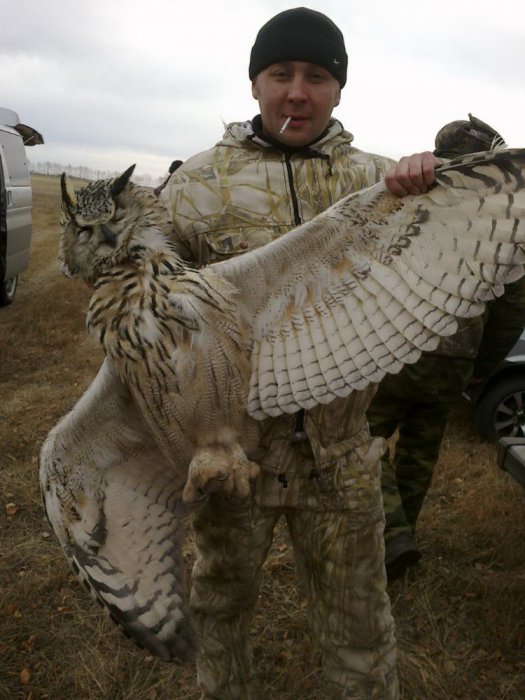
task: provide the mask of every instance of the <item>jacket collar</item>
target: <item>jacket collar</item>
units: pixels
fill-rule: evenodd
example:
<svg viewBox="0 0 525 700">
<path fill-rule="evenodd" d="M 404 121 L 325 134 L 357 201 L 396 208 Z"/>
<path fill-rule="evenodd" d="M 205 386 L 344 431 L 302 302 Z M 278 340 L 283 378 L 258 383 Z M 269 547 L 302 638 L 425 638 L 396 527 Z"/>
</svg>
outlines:
<svg viewBox="0 0 525 700">
<path fill-rule="evenodd" d="M 334 118 L 330 119 L 328 126 L 321 136 L 309 145 L 300 147 L 289 147 L 276 141 L 268 139 L 262 132 L 262 122 L 259 114 L 250 121 L 229 123 L 222 139 L 217 145 L 224 145 L 236 147 L 252 147 L 278 150 L 284 153 L 298 153 L 311 155 L 332 153 L 333 148 L 343 143 L 350 144 L 353 140 L 353 135 L 345 130 L 341 122 Z"/>
</svg>

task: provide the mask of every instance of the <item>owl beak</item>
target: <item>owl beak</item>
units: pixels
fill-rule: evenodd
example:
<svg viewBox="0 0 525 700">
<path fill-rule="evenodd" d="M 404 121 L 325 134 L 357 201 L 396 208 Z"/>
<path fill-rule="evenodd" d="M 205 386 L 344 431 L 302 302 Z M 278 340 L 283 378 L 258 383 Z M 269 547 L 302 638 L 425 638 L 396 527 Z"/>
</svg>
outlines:
<svg viewBox="0 0 525 700">
<path fill-rule="evenodd" d="M 60 267 L 60 270 L 63 275 L 70 278 L 74 276 L 67 264 L 68 263 L 63 262 Z"/>
</svg>

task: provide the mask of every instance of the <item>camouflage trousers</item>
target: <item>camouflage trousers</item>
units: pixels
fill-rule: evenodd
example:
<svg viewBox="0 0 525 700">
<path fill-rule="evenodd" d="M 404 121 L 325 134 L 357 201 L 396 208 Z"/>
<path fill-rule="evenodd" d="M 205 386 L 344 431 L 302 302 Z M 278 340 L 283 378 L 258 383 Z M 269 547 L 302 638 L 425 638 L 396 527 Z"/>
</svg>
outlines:
<svg viewBox="0 0 525 700">
<path fill-rule="evenodd" d="M 287 472 L 291 482 L 295 480 L 299 488 L 288 492 L 270 471 L 264 471 L 257 483 L 253 500 L 235 506 L 216 493 L 194 517 L 197 556 L 192 575 L 190 605 L 200 647 L 197 662 L 198 681 L 205 700 L 253 700 L 257 697 L 249 633 L 254 608 L 258 595 L 262 568 L 272 541 L 275 526 L 282 516 L 286 519 L 302 586 L 307 596 L 309 621 L 314 638 L 320 649 L 327 686 L 323 698 L 337 700 L 396 700 L 398 696 L 394 629 L 386 587 L 383 535 L 384 522 L 381 505 L 379 454 L 376 448 L 367 452 L 374 460 L 370 474 L 368 494 L 362 496 L 367 509 L 357 510 L 341 507 L 341 492 L 332 509 L 326 508 L 329 488 L 351 489 L 352 453 L 338 458 L 335 467 L 322 472 L 318 481 L 326 480 L 321 501 L 315 506 L 310 492 L 306 506 L 301 501 L 301 481 L 309 482 L 313 463 L 296 464 L 295 473 Z M 287 506 L 275 505 L 283 493 Z"/>
<path fill-rule="evenodd" d="M 472 359 L 445 357 L 429 354 L 422 357 L 416 364 L 406 366 L 398 375 L 387 375 L 380 384 L 366 415 L 372 435 L 390 438 L 398 431 L 398 436 L 393 449 L 393 456 L 382 458 L 382 488 L 385 513 L 385 538 L 387 542 L 402 533 L 413 533 L 426 495 L 431 483 L 450 409 L 458 400 L 471 375 L 472 369 Z"/>
</svg>

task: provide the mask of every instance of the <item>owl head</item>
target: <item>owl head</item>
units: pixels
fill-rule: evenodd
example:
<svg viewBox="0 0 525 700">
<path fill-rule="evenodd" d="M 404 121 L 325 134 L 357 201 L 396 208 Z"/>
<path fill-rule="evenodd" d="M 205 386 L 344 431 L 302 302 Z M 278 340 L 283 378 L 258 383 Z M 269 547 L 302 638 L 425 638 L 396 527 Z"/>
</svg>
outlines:
<svg viewBox="0 0 525 700">
<path fill-rule="evenodd" d="M 118 177 L 91 182 L 79 189 L 73 190 L 64 172 L 61 177 L 62 209 L 61 223 L 62 227 L 59 249 L 59 260 L 64 273 L 71 276 L 80 275 L 86 282 L 93 282 L 104 267 L 122 258 L 133 230 L 133 225 L 141 217 L 133 202 L 138 198 L 133 196 L 133 190 L 143 190 L 129 181 L 136 165 L 132 165 Z"/>
</svg>

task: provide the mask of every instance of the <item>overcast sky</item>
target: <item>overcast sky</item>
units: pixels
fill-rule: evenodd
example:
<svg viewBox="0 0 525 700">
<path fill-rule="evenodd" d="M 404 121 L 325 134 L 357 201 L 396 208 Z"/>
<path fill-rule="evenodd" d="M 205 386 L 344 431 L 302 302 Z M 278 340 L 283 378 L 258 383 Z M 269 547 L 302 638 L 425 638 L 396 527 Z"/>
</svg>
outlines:
<svg viewBox="0 0 525 700">
<path fill-rule="evenodd" d="M 250 49 L 260 26 L 278 12 L 299 4 L 277 0 L 92 0 L 0 0 L 0 105 L 18 112 L 21 121 L 42 132 L 46 144 L 29 150 L 29 159 L 120 171 L 137 162 L 137 174 L 164 175 L 172 159 L 183 159 L 214 144 L 223 133 L 223 122 L 248 120 L 258 112 L 247 74 Z M 355 137 L 354 144 L 362 149 L 395 157 L 432 147 L 436 131 L 450 120 L 466 118 L 469 111 L 498 129 L 510 146 L 525 146 L 524 127 L 525 101 L 525 3 L 521 0 L 318 0 L 305 6 L 325 12 L 343 31 L 349 56 L 349 77 L 335 115 Z"/>
</svg>

